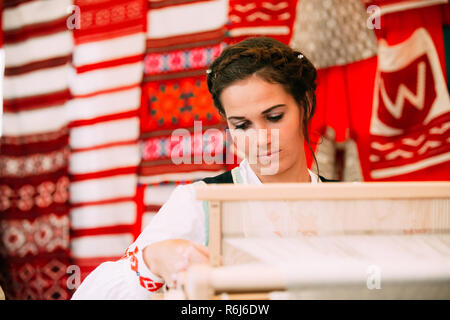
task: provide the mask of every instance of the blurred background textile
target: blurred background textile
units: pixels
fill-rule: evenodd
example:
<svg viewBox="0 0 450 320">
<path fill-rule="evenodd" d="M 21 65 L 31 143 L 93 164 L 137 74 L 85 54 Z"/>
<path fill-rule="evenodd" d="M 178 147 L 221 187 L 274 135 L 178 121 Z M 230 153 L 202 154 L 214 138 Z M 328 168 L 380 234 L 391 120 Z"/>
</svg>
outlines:
<svg viewBox="0 0 450 320">
<path fill-rule="evenodd" d="M 226 124 L 215 109 L 206 84 L 206 71 L 210 63 L 226 46 L 251 36 L 270 36 L 298 49 L 313 61 L 318 70 L 317 111 L 310 128 L 321 176 L 347 181 L 450 180 L 450 106 L 447 80 L 450 62 L 450 11 L 446 0 L 81 0 L 3 0 L 1 4 L 1 81 L 2 105 L 0 153 L 0 284 L 8 299 L 69 299 L 78 282 L 103 261 L 119 259 L 164 203 L 176 185 L 195 181 L 233 168 L 236 164 L 194 161 L 206 151 L 225 159 L 229 146 L 224 139 Z M 174 164 L 171 156 L 188 149 L 190 163 Z M 175 129 L 185 129 L 189 136 L 187 149 L 182 140 L 171 139 Z M 193 125 L 201 122 L 200 131 Z M 310 167 L 313 160 L 307 154 Z"/>
</svg>

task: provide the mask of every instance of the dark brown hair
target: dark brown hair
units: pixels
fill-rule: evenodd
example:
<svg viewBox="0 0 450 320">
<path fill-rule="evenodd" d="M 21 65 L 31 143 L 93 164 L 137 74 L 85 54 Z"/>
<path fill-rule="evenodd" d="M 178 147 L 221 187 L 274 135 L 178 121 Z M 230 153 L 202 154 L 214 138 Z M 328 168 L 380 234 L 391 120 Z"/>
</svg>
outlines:
<svg viewBox="0 0 450 320">
<path fill-rule="evenodd" d="M 208 89 L 212 96 L 214 105 L 224 117 L 225 111 L 221 102 L 220 97 L 223 90 L 238 80 L 243 80 L 254 74 L 269 82 L 281 84 L 288 94 L 292 96 L 297 103 L 303 115 L 303 133 L 318 171 L 318 163 L 310 144 L 308 128 L 316 107 L 316 100 L 315 95 L 317 71 L 311 62 L 300 52 L 274 39 L 267 37 L 252 37 L 228 47 L 213 62 L 208 70 L 207 81 Z"/>
</svg>

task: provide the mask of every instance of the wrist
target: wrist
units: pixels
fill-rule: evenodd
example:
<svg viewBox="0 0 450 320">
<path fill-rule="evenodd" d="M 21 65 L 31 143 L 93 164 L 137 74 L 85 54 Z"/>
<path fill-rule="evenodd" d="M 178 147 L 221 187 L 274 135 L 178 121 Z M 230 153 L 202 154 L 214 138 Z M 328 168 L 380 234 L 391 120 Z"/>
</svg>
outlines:
<svg viewBox="0 0 450 320">
<path fill-rule="evenodd" d="M 155 248 L 153 245 L 149 245 L 144 248 L 144 249 L 142 253 L 143 255 L 143 259 L 146 266 L 151 273 L 160 278 L 162 278 L 158 268 L 157 257 L 157 253 L 155 252 Z"/>
</svg>

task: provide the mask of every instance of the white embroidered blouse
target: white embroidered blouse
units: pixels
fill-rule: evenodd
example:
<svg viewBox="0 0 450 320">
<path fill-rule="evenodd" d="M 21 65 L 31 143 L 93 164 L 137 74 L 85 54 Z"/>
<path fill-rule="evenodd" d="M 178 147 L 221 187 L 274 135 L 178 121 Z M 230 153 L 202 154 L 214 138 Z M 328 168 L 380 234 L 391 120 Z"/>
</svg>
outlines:
<svg viewBox="0 0 450 320">
<path fill-rule="evenodd" d="M 143 261 L 142 250 L 152 243 L 175 238 L 189 240 L 204 245 L 206 241 L 206 228 L 202 201 L 196 200 L 195 193 L 195 185 L 205 182 L 200 181 L 189 185 L 181 185 L 175 188 L 170 197 L 132 245 L 126 251 L 123 257 L 117 261 L 103 263 L 88 275 L 73 295 L 72 300 L 83 299 L 151 299 L 152 295 L 163 286 L 163 280 L 152 273 Z M 239 178 L 237 183 L 248 184 L 262 184 L 246 160 L 243 160 L 234 172 Z M 319 176 L 309 170 L 312 184 L 320 182 Z"/>
</svg>

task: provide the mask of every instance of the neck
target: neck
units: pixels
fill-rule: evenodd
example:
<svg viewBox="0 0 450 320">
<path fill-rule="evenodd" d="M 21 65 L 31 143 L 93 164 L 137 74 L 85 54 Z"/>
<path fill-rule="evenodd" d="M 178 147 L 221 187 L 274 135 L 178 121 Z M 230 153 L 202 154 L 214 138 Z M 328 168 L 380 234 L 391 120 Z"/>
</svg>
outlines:
<svg viewBox="0 0 450 320">
<path fill-rule="evenodd" d="M 306 182 L 311 183 L 311 177 L 307 168 L 306 161 L 298 161 L 295 165 L 288 169 L 280 173 L 273 175 L 261 175 L 257 169 L 256 174 L 262 183 L 297 183 Z"/>
</svg>

